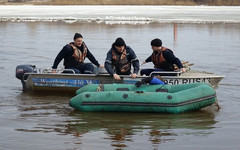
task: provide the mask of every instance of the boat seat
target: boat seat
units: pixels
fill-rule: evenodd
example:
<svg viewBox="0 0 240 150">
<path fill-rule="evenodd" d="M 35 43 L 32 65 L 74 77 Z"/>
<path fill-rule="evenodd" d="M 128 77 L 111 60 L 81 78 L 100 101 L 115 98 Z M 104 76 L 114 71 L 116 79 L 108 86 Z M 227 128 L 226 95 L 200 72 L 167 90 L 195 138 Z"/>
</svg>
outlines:
<svg viewBox="0 0 240 150">
<path fill-rule="evenodd" d="M 96 74 L 108 74 L 107 70 L 104 68 L 102 68 L 94 67 L 94 69 L 93 73 Z"/>
<path fill-rule="evenodd" d="M 149 76 L 159 76 L 157 75 L 162 76 L 180 76 L 181 74 L 181 72 L 179 71 L 155 71 L 151 72 Z"/>
</svg>

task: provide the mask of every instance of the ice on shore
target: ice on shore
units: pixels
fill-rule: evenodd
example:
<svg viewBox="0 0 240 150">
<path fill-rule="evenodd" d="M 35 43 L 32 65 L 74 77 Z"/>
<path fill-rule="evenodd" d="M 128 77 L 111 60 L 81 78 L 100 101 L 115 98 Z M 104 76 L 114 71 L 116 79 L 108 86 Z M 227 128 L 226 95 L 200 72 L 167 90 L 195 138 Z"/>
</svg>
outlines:
<svg viewBox="0 0 240 150">
<path fill-rule="evenodd" d="M 37 21 L 49 21 L 47 22 L 62 21 L 67 23 L 80 22 L 92 22 L 112 24 L 136 24 L 156 22 L 163 23 L 240 23 L 240 6 L 96 6 L 85 6 L 80 5 L 76 6 L 47 6 L 25 5 L 14 6 L 10 5 L 2 5 L 0 8 L 0 21 L 24 21 L 28 22 Z"/>
</svg>

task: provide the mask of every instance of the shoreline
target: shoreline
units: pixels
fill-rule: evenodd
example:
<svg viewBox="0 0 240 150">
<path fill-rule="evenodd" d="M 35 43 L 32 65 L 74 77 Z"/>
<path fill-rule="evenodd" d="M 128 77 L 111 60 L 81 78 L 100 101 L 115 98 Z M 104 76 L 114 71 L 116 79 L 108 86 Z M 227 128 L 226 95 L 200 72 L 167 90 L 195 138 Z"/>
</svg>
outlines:
<svg viewBox="0 0 240 150">
<path fill-rule="evenodd" d="M 37 22 L 41 21 L 46 22 L 53 22 L 60 21 L 68 23 L 87 22 L 91 22 L 111 24 L 138 24 L 161 23 L 224 23 L 240 23 L 240 17 L 239 19 L 240 11 L 240 6 L 146 6 L 142 5 L 136 6 L 130 5 L 126 6 L 94 5 L 32 5 L 0 5 L 1 14 L 0 15 L 0 22 L 12 21 L 21 22 Z"/>
</svg>

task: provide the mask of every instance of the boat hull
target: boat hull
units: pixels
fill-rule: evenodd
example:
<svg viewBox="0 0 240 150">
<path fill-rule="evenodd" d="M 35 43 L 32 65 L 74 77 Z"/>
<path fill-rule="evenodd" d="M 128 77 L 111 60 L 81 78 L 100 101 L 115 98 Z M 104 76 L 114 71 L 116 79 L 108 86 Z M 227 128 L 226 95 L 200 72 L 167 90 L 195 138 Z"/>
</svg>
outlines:
<svg viewBox="0 0 240 150">
<path fill-rule="evenodd" d="M 201 83 L 192 83 L 194 84 L 170 85 L 144 85 L 138 88 L 133 85 L 127 84 L 119 84 L 103 85 L 103 87 L 94 85 L 90 85 L 86 86 L 78 91 L 76 96 L 71 99 L 69 103 L 71 107 L 81 111 L 105 111 L 110 112 L 114 111 L 119 112 L 143 112 L 166 113 L 171 113 L 175 114 L 198 109 L 208 106 L 212 105 L 216 100 L 216 96 L 215 91 L 212 87 L 207 84 Z"/>
<path fill-rule="evenodd" d="M 83 74 L 64 74 L 42 73 L 26 73 L 25 76 L 27 76 L 26 80 L 22 80 L 23 91 L 43 91 L 50 92 L 48 91 L 63 92 L 71 92 L 73 93 L 78 89 L 86 85 L 91 84 L 110 84 L 114 83 L 125 84 L 135 84 L 136 82 L 141 80 L 141 79 L 147 77 L 145 76 L 138 76 L 137 78 L 133 79 L 129 76 L 121 76 L 121 80 L 114 80 L 113 77 L 107 74 L 93 74 L 89 75 Z M 202 82 L 211 84 L 211 86 L 215 89 L 217 88 L 219 83 L 223 78 L 223 76 L 219 76 L 214 74 L 203 72 L 198 72 L 190 71 L 188 72 L 183 74 L 179 76 L 163 76 L 164 79 L 166 84 L 173 85 L 193 83 L 198 83 Z"/>
</svg>

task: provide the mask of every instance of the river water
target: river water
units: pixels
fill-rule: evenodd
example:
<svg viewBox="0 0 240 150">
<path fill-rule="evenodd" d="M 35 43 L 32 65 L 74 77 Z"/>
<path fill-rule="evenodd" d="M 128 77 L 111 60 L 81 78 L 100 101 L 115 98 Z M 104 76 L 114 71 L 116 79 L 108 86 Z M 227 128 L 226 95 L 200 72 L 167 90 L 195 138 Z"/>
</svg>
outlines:
<svg viewBox="0 0 240 150">
<path fill-rule="evenodd" d="M 36 15 L 32 10 L 41 10 L 41 8 L 32 8 L 35 6 L 15 6 L 8 8 L 0 5 L 0 70 L 1 74 L 0 83 L 0 149 L 7 150 L 16 149 L 20 150 L 31 149 L 41 150 L 54 149 L 59 150 L 104 149 L 177 149 L 181 150 L 192 149 L 201 150 L 210 149 L 215 150 L 224 149 L 239 150 L 240 116 L 240 97 L 238 93 L 240 89 L 239 79 L 240 69 L 240 22 L 234 16 L 240 16 L 240 11 L 234 11 L 237 7 L 224 7 L 225 12 L 221 11 L 222 7 L 211 8 L 202 6 L 196 18 L 191 23 L 192 15 L 198 13 L 195 7 L 184 8 L 187 12 L 184 17 L 184 11 L 182 7 L 167 7 L 169 11 L 178 11 L 181 19 L 167 22 L 157 18 L 154 12 L 138 14 L 141 10 L 131 8 L 132 16 L 138 16 L 130 19 L 124 14 L 113 12 L 111 6 L 103 9 L 101 14 L 101 7 L 93 8 L 97 13 L 86 12 L 85 17 L 89 15 L 90 19 L 79 19 L 75 15 L 74 19 L 65 19 L 69 16 L 63 6 L 53 7 L 52 11 L 43 9 L 41 14 Z M 64 45 L 71 42 L 75 32 L 81 32 L 85 42 L 98 61 L 103 64 L 108 50 L 117 37 L 123 37 L 128 45 L 132 47 L 141 62 L 151 54 L 150 40 L 157 37 L 163 39 L 163 45 L 172 49 L 177 57 L 194 64 L 192 69 L 203 70 L 225 76 L 216 92 L 221 109 L 213 106 L 197 111 L 180 114 L 127 113 L 93 113 L 76 111 L 68 105 L 69 99 L 75 95 L 31 93 L 22 93 L 21 82 L 15 78 L 15 67 L 20 64 L 33 64 L 40 68 L 46 68 L 51 66 L 55 57 Z M 211 14 L 225 14 L 231 10 L 229 14 L 217 20 Z M 106 17 L 107 8 L 110 14 L 115 14 L 114 17 Z M 151 63 L 140 67 L 152 67 Z M 52 16 L 61 14 L 59 18 L 53 18 Z M 145 12 L 149 7 L 141 7 Z M 173 17 L 171 13 L 165 13 L 169 17 Z M 157 10 L 162 7 L 150 7 Z M 74 10 L 82 8 L 74 6 Z"/>
</svg>

